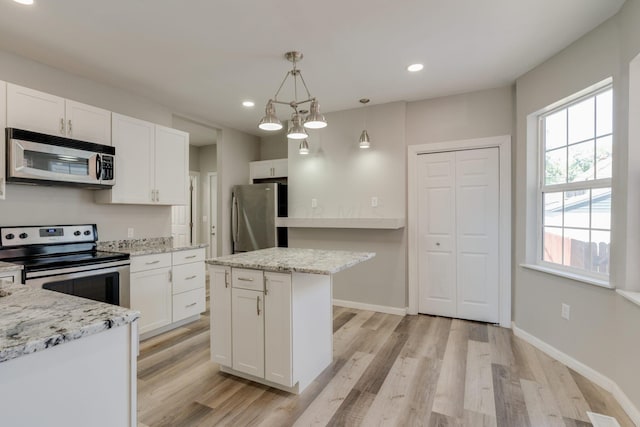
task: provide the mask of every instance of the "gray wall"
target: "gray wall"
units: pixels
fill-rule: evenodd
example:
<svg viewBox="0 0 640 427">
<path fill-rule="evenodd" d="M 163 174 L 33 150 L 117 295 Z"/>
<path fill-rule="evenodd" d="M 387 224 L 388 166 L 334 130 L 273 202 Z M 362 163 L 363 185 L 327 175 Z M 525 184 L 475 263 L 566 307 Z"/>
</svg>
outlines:
<svg viewBox="0 0 640 427">
<path fill-rule="evenodd" d="M 293 217 L 406 217 L 406 161 L 407 145 L 500 135 L 511 135 L 513 123 L 513 87 L 503 87 L 460 95 L 407 103 L 393 103 L 369 107 L 366 111 L 367 129 L 372 140 L 372 147 L 369 151 L 359 150 L 357 143 L 365 118 L 365 110 L 361 108 L 327 114 L 328 128 L 311 133 L 309 157 L 298 155 L 296 143 L 289 142 L 289 215 Z M 334 298 L 377 305 L 403 308 L 407 306 L 407 253 L 406 230 L 308 229 L 290 229 L 290 246 L 335 249 L 375 251 L 378 255 L 372 260 L 338 274 L 334 282 Z M 370 208 L 370 199 L 373 195 L 379 197 L 379 208 Z M 311 209 L 311 198 L 318 198 L 318 208 Z"/>
<path fill-rule="evenodd" d="M 356 218 L 361 217 L 404 218 L 406 209 L 405 184 L 406 177 L 405 120 L 405 103 L 398 102 L 375 106 L 326 114 L 329 127 L 310 133 L 310 155 L 299 156 L 297 143 L 289 142 L 289 217 Z M 334 279 L 333 298 L 392 307 L 406 307 L 406 230 L 310 229 L 290 229 L 289 246 L 294 247 L 372 251 L 378 255 L 372 260 L 338 274 Z M 372 146 L 368 151 L 358 148 L 358 139 L 364 125 L 365 113 Z M 372 196 L 378 197 L 379 207 L 372 208 L 370 202 Z M 311 198 L 317 198 L 318 208 L 311 209 Z"/>
<path fill-rule="evenodd" d="M 260 143 L 259 138 L 232 129 L 222 128 L 218 148 L 217 156 L 218 184 L 218 255 L 230 254 L 232 250 L 231 243 L 231 189 L 234 184 L 249 184 L 250 180 L 249 169 L 249 162 L 258 160 L 260 155 Z"/>
<path fill-rule="evenodd" d="M 614 120 L 615 144 L 613 178 L 613 199 L 612 240 L 613 244 L 611 280 L 618 287 L 637 287 L 639 260 L 626 258 L 629 249 L 635 254 L 639 253 L 640 241 L 627 239 L 627 225 L 637 229 L 638 208 L 627 201 L 638 201 L 638 196 L 628 197 L 627 189 L 637 188 L 638 182 L 629 181 L 628 170 L 630 165 L 640 162 L 639 154 L 629 150 L 627 110 L 628 106 L 628 63 L 640 50 L 640 5 L 638 0 L 628 0 L 617 15 L 583 37 L 563 51 L 518 79 L 516 86 L 517 112 L 517 129 L 515 197 L 515 263 L 514 313 L 517 326 L 614 380 L 637 406 L 640 401 L 640 384 L 637 373 L 640 356 L 640 342 L 638 332 L 640 321 L 640 308 L 623 299 L 614 291 L 522 268 L 519 264 L 531 260 L 531 247 L 526 245 L 535 239 L 535 227 L 527 227 L 525 217 L 533 220 L 535 213 L 535 141 L 527 142 L 527 117 L 540 109 L 610 76 L 614 78 Z M 566 321 L 560 318 L 561 303 L 571 304 L 571 321 Z"/>
<path fill-rule="evenodd" d="M 260 138 L 260 160 L 267 160 L 287 158 L 288 152 L 288 143 L 284 129 L 276 133 L 266 135 Z M 285 130 L 286 128 L 286 122 L 285 124 Z"/>
<path fill-rule="evenodd" d="M 189 170 L 199 172 L 200 170 L 199 149 L 200 147 L 193 146 L 189 146 Z"/>
<path fill-rule="evenodd" d="M 127 227 L 134 227 L 136 237 L 169 236 L 171 231 L 171 207 L 99 205 L 93 202 L 93 191 L 58 187 L 36 187 L 8 184 L 6 200 L 0 202 L 0 225 L 9 225 L 88 223 L 97 223 L 101 240 L 127 238 Z M 125 91 L 89 80 L 27 59 L 4 51 L 0 51 L 0 80 L 25 86 L 114 111 L 167 126 L 171 126 L 172 122 L 171 110 Z"/>
</svg>

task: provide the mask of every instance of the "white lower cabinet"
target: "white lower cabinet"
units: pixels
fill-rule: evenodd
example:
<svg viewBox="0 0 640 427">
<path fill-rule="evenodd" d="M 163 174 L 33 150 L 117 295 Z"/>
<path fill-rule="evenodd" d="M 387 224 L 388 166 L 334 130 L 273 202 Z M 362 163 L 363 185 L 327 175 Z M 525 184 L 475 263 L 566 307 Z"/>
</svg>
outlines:
<svg viewBox="0 0 640 427">
<path fill-rule="evenodd" d="M 265 336 L 264 325 L 264 292 L 234 288 L 232 292 L 232 340 L 233 368 L 238 371 L 259 377 L 264 377 L 265 368 L 264 363 L 265 356 L 264 341 Z"/>
<path fill-rule="evenodd" d="M 292 301 L 291 274 L 265 272 L 264 322 L 265 344 L 265 379 L 286 386 L 292 386 L 292 375 L 293 371 L 292 356 Z"/>
<path fill-rule="evenodd" d="M 131 257 L 130 274 L 130 308 L 140 311 L 141 315 L 139 325 L 141 335 L 151 336 L 168 329 L 172 329 L 170 325 L 200 314 L 206 310 L 206 294 L 204 258 L 204 248 Z"/>
<path fill-rule="evenodd" d="M 157 268 L 144 271 L 131 273 L 130 290 L 130 302 L 131 308 L 141 312 L 141 316 L 139 322 L 139 333 L 142 334 L 167 325 L 171 323 L 172 319 L 172 284 L 170 279 L 171 267 L 165 267 L 163 268 Z"/>
<path fill-rule="evenodd" d="M 0 273 L 0 281 L 8 281 L 12 283 L 19 284 L 21 283 L 21 272 L 20 270 L 16 270 L 14 271 Z"/>
<path fill-rule="evenodd" d="M 230 281 L 231 267 L 217 266 L 209 265 L 210 289 L 210 293 L 211 325 L 210 329 L 211 337 L 211 357 L 212 361 L 222 366 L 232 367 L 231 328 L 231 285 Z"/>
</svg>

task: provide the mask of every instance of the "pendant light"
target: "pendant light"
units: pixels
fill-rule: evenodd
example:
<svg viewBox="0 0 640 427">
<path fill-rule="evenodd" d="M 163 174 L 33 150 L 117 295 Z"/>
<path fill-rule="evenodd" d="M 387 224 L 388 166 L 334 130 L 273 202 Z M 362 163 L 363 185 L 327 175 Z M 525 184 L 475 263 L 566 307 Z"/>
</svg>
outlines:
<svg viewBox="0 0 640 427">
<path fill-rule="evenodd" d="M 308 135 L 304 128 L 313 129 L 320 129 L 326 127 L 327 123 L 325 118 L 320 112 L 319 104 L 316 98 L 311 96 L 301 72 L 297 67 L 297 63 L 303 59 L 303 53 L 295 51 L 285 52 L 285 58 L 289 61 L 293 63 L 293 69 L 287 72 L 281 84 L 273 98 L 268 101 L 265 110 L 265 115 L 259 122 L 258 127 L 263 130 L 272 131 L 280 130 L 283 127 L 276 115 L 275 104 L 280 104 L 289 105 L 293 110 L 292 119 L 288 127 L 287 137 L 293 139 L 306 139 Z M 292 76 L 294 93 L 294 100 L 286 102 L 278 100 L 278 95 L 289 77 Z M 298 77 L 306 92 L 307 99 L 299 101 L 297 96 L 298 82 Z M 304 118 L 300 116 L 299 106 L 306 103 L 310 103 L 309 114 Z"/>
<path fill-rule="evenodd" d="M 302 139 L 299 146 L 299 154 L 302 155 L 308 155 L 309 153 L 309 147 L 307 139 Z"/>
<path fill-rule="evenodd" d="M 364 119 L 364 128 L 360 136 L 359 141 L 359 147 L 362 149 L 366 149 L 370 148 L 371 144 L 369 136 L 366 129 L 366 110 L 365 108 Z M 359 100 L 359 102 L 366 106 L 366 105 L 370 100 L 366 98 L 364 98 Z"/>
<path fill-rule="evenodd" d="M 292 115 L 291 121 L 290 119 L 287 135 L 287 138 L 299 140 L 297 139 L 305 139 L 309 137 L 304 127 L 301 123 L 301 117 L 297 112 Z"/>
</svg>

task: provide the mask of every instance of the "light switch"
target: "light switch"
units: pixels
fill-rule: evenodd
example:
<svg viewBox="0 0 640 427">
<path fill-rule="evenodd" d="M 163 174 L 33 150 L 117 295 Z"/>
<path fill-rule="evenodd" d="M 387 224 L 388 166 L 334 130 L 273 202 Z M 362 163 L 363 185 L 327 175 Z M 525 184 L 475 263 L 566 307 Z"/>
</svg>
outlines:
<svg viewBox="0 0 640 427">
<path fill-rule="evenodd" d="M 131 227 L 127 229 L 127 237 L 129 238 L 133 238 L 134 236 L 134 228 L 131 228 Z"/>
<path fill-rule="evenodd" d="M 374 197 L 371 198 L 371 207 L 378 207 L 378 198 L 374 196 Z"/>
<path fill-rule="evenodd" d="M 311 207 L 313 208 L 317 208 L 317 200 L 316 198 L 312 198 L 311 201 Z"/>
</svg>

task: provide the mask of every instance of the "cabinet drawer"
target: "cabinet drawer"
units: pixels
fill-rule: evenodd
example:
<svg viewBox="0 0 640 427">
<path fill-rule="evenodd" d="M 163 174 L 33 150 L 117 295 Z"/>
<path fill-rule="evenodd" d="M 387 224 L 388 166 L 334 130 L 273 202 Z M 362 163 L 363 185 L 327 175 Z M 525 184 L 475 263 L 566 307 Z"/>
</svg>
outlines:
<svg viewBox="0 0 640 427">
<path fill-rule="evenodd" d="M 204 261 L 205 257 L 205 248 L 197 249 L 179 251 L 173 252 L 172 256 L 173 258 L 173 265 L 191 263 Z"/>
<path fill-rule="evenodd" d="M 232 287 L 250 290 L 263 291 L 264 289 L 263 274 L 263 270 L 244 269 L 232 268 Z"/>
<path fill-rule="evenodd" d="M 178 294 L 173 296 L 173 322 L 175 322 L 201 313 L 205 311 L 205 302 L 206 300 L 205 287 Z"/>
<path fill-rule="evenodd" d="M 132 273 L 136 272 L 149 270 L 158 268 L 171 267 L 171 253 L 160 253 L 162 254 L 157 254 L 138 256 L 131 257 L 130 270 Z"/>
<path fill-rule="evenodd" d="M 177 294 L 196 289 L 205 287 L 205 267 L 204 262 L 195 263 L 180 265 L 175 265 L 173 268 L 173 294 Z"/>
<path fill-rule="evenodd" d="M 13 274 L 9 275 L 6 275 L 6 273 L 2 273 L 1 275 L 0 273 L 0 281 L 4 281 L 12 283 L 16 282 Z"/>
</svg>

